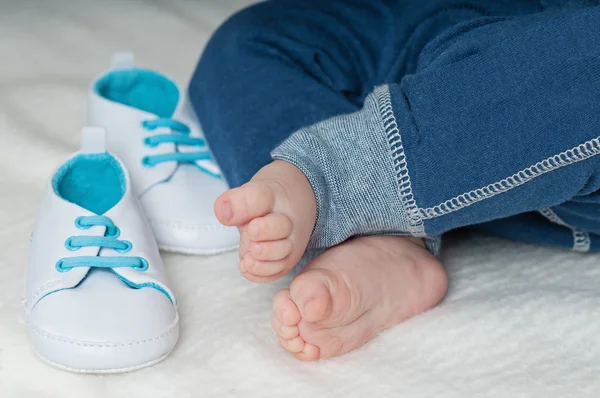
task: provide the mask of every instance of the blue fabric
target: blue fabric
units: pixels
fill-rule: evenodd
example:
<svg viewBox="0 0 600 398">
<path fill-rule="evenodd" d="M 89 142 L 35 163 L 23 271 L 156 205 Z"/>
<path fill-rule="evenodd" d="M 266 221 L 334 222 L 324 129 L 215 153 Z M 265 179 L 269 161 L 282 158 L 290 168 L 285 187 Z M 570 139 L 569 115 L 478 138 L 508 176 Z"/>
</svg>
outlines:
<svg viewBox="0 0 600 398">
<path fill-rule="evenodd" d="M 334 116 L 358 111 L 375 86 L 399 81 L 404 75 L 414 73 L 423 48 L 441 32 L 461 22 L 488 15 L 516 15 L 540 11 L 543 7 L 535 0 L 478 0 L 459 2 L 452 0 L 426 0 L 418 1 L 396 0 L 278 0 L 259 3 L 233 16 L 218 29 L 205 48 L 189 86 L 190 99 L 200 119 L 211 149 L 229 184 L 235 187 L 245 183 L 263 166 L 271 161 L 270 152 L 296 130 Z"/>
<path fill-rule="evenodd" d="M 108 73 L 101 78 L 95 83 L 94 88 L 97 94 L 107 99 L 151 113 L 163 118 L 167 118 L 171 116 L 175 110 L 179 101 L 179 91 L 175 83 L 159 73 L 149 70 L 134 68 L 136 69 L 115 70 Z"/>
<path fill-rule="evenodd" d="M 124 173 L 119 163 L 108 153 L 101 154 L 81 154 L 74 157 L 59 168 L 52 181 L 53 188 L 56 194 L 63 199 L 97 214 L 103 214 L 119 202 L 125 193 L 126 185 Z"/>
<path fill-rule="evenodd" d="M 600 8 L 597 1 L 433 1 L 329 1 L 291 0 L 265 2 L 235 15 L 219 29 L 206 48 L 189 87 L 190 96 L 214 154 L 231 186 L 241 185 L 273 157 L 293 163 L 307 175 L 317 196 L 318 221 L 310 244 L 312 248 L 329 247 L 355 235 L 383 233 L 426 237 L 433 248 L 445 232 L 470 225 L 494 234 L 518 240 L 569 247 L 579 251 L 600 250 L 600 52 Z"/>
</svg>

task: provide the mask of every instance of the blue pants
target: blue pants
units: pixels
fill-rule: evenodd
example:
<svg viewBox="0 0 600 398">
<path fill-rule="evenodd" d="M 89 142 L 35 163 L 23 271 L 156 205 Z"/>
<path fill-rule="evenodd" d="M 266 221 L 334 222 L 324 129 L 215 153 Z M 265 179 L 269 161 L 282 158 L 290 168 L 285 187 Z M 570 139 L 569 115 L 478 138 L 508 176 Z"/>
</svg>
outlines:
<svg viewBox="0 0 600 398">
<path fill-rule="evenodd" d="M 495 235 L 523 241 L 567 247 L 579 251 L 600 250 L 600 90 L 600 8 L 595 1 L 470 0 L 283 0 L 264 2 L 236 14 L 215 33 L 200 60 L 188 91 L 214 154 L 231 186 L 246 183 L 257 170 L 275 158 L 292 162 L 308 176 L 317 197 L 317 223 L 309 247 L 326 248 L 358 235 L 381 234 L 424 236 L 434 252 L 443 233 L 463 226 L 475 226 Z"/>
</svg>

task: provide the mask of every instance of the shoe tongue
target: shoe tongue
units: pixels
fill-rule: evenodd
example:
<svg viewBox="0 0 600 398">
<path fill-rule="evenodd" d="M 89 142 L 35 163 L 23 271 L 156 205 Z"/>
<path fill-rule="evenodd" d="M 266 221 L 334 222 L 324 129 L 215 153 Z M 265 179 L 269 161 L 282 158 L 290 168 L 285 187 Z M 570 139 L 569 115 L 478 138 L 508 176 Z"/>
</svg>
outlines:
<svg viewBox="0 0 600 398">
<path fill-rule="evenodd" d="M 131 69 L 135 68 L 135 57 L 133 53 L 129 52 L 117 52 L 112 55 L 110 65 L 112 70 L 127 69 Z"/>
<path fill-rule="evenodd" d="M 85 127 L 82 129 L 81 140 L 81 145 L 80 154 L 100 154 L 106 152 L 106 132 L 104 128 L 98 127 Z"/>
</svg>

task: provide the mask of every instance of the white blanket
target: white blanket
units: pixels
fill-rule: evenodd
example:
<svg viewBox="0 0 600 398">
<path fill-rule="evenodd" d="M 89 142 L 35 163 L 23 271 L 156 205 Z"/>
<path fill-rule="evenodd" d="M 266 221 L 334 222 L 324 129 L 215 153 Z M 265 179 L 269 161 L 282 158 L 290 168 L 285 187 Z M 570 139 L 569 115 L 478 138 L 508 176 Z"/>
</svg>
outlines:
<svg viewBox="0 0 600 398">
<path fill-rule="evenodd" d="M 235 253 L 207 258 L 165 254 L 164 258 L 180 302 L 181 336 L 178 346 L 166 361 L 153 367 L 126 375 L 100 376 L 75 375 L 52 369 L 37 359 L 28 347 L 21 307 L 29 234 L 44 185 L 53 168 L 77 147 L 79 130 L 85 120 L 86 92 L 90 80 L 104 69 L 113 50 L 134 50 L 141 65 L 162 70 L 185 82 L 210 34 L 227 15 L 250 1 L 92 0 L 0 1 L 0 398 L 215 397 L 591 397 L 600 396 L 600 256 L 576 254 L 471 236 L 449 244 L 444 258 L 450 273 L 451 289 L 445 301 L 435 309 L 389 331 L 357 351 L 339 358 L 318 363 L 300 363 L 278 347 L 269 325 L 271 298 L 288 280 L 269 285 L 254 285 L 238 276 Z"/>
</svg>

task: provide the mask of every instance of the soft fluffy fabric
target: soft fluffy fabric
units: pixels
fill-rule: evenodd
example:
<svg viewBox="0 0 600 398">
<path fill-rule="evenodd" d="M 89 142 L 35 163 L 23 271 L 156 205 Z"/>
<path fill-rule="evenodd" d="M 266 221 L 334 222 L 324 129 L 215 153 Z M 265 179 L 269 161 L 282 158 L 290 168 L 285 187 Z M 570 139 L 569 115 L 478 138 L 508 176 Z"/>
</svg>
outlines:
<svg viewBox="0 0 600 398">
<path fill-rule="evenodd" d="M 94 89 L 99 95 L 109 100 L 133 107 L 156 115 L 163 118 L 170 117 L 173 113 L 179 101 L 179 91 L 176 85 L 170 80 L 162 75 L 150 70 L 135 68 L 136 69 L 118 70 L 108 73 L 96 82 Z"/>
<path fill-rule="evenodd" d="M 0 269 L 0 398 L 71 398 L 92 397 L 113 398 L 322 397 L 380 397 L 433 398 L 508 397 L 581 398 L 598 396 L 600 381 L 600 257 L 476 237 L 464 236 L 447 243 L 442 256 L 449 269 L 451 289 L 445 301 L 437 308 L 387 332 L 354 353 L 322 363 L 300 363 L 279 348 L 269 325 L 271 298 L 288 280 L 266 285 L 251 284 L 239 277 L 236 253 L 206 258 L 165 254 L 166 267 L 180 305 L 181 338 L 171 357 L 159 365 L 127 375 L 103 376 L 81 376 L 58 371 L 41 362 L 31 352 L 25 332 L 22 300 L 29 236 L 43 192 L 53 169 L 77 148 L 86 112 L 86 95 L 91 79 L 104 71 L 113 51 L 134 50 L 141 65 L 155 67 L 185 82 L 192 70 L 202 46 L 216 26 L 247 0 L 184 1 L 158 0 L 143 2 L 132 0 L 53 0 L 42 2 L 4 2 L 0 3 L 0 49 L 3 55 L 0 67 Z"/>
<path fill-rule="evenodd" d="M 52 182 L 53 188 L 57 195 L 65 200 L 99 215 L 103 214 L 117 204 L 125 194 L 126 188 L 125 175 L 120 165 L 112 155 L 104 153 L 105 154 L 81 154 L 74 157 L 60 167 L 54 176 Z"/>
</svg>

